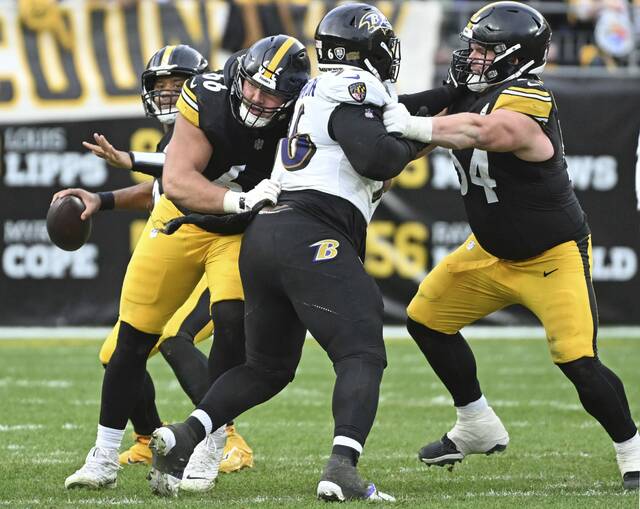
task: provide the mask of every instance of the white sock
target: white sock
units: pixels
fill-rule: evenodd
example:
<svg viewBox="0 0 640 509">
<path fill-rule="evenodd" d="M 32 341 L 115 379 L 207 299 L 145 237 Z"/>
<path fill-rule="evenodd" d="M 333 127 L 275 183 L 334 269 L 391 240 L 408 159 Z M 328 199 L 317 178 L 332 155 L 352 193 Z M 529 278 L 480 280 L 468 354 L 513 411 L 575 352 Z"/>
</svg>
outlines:
<svg viewBox="0 0 640 509">
<path fill-rule="evenodd" d="M 472 402 L 466 405 L 460 407 L 456 407 L 458 417 L 464 418 L 471 417 L 475 417 L 478 413 L 483 411 L 489 408 L 486 398 L 482 395 L 479 399 Z"/>
<path fill-rule="evenodd" d="M 632 438 L 627 440 L 623 442 L 618 443 L 614 442 L 613 445 L 615 449 L 617 454 L 621 454 L 628 453 L 637 449 L 640 455 L 640 435 L 637 431 L 636 434 Z"/>
<path fill-rule="evenodd" d="M 355 450 L 360 454 L 361 454 L 363 450 L 363 446 L 355 440 L 351 438 L 343 436 L 335 436 L 333 442 L 333 446 L 338 445 L 347 447 L 351 448 Z"/>
<path fill-rule="evenodd" d="M 97 431 L 96 446 L 101 448 L 118 450 L 121 444 L 125 431 L 107 427 L 100 425 L 98 425 Z"/>
<path fill-rule="evenodd" d="M 190 415 L 198 420 L 203 426 L 205 430 L 206 435 L 209 435 L 212 431 L 212 422 L 210 416 L 204 411 L 200 409 L 195 409 Z"/>
</svg>

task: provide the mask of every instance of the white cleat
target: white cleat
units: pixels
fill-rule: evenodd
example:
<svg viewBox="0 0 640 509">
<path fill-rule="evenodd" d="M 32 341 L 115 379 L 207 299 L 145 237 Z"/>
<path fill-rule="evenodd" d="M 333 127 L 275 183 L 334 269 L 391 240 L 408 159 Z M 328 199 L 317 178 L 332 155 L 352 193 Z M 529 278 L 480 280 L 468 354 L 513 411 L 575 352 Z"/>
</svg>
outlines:
<svg viewBox="0 0 640 509">
<path fill-rule="evenodd" d="M 117 483 L 117 473 L 120 468 L 118 453 L 117 449 L 108 449 L 97 447 L 93 447 L 89 452 L 83 466 L 73 474 L 66 478 L 64 487 L 68 489 L 79 488 L 99 489 L 104 488 L 115 488 Z"/>
<path fill-rule="evenodd" d="M 628 441 L 621 447 L 614 443 L 616 451 L 616 459 L 622 476 L 624 488 L 630 490 L 636 490 L 640 489 L 640 437 L 636 434 L 632 439 Z"/>
<path fill-rule="evenodd" d="M 459 462 L 466 456 L 470 454 L 483 454 L 488 455 L 505 450 L 509 442 L 509 435 L 502 423 L 491 407 L 476 413 L 472 418 L 458 418 L 454 427 L 439 440 L 426 445 L 420 450 L 418 455 L 420 460 L 429 466 L 433 465 L 442 466 L 448 465 L 452 467 L 454 463 Z"/>
<path fill-rule="evenodd" d="M 180 486 L 180 490 L 191 492 L 205 492 L 212 489 L 218 476 L 220 464 L 222 460 L 226 439 L 225 427 L 223 425 L 208 436 L 196 446 L 185 469 Z"/>
</svg>

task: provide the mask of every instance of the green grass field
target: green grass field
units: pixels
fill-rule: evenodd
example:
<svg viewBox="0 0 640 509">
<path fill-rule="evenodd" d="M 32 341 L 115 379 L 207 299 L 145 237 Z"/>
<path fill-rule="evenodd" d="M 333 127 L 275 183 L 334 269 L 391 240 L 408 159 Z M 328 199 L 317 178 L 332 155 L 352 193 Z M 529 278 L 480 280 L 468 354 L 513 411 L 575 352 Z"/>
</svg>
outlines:
<svg viewBox="0 0 640 509">
<path fill-rule="evenodd" d="M 428 469 L 417 461 L 416 451 L 428 441 L 440 437 L 456 419 L 449 397 L 412 342 L 401 340 L 388 343 L 389 366 L 384 377 L 378 416 L 360 464 L 361 472 L 384 490 L 396 495 L 400 507 L 459 508 L 639 508 L 638 493 L 623 492 L 611 441 L 598 424 L 582 410 L 573 387 L 551 363 L 543 340 L 472 341 L 485 394 L 511 434 L 511 443 L 504 455 L 471 456 L 451 472 L 436 467 Z M 100 492 L 63 489 L 64 478 L 80 466 L 95 437 L 99 406 L 102 369 L 97 360 L 98 342 L 74 342 L 0 341 L 0 506 L 12 508 L 105 507 L 251 507 L 273 508 L 326 507 L 314 499 L 316 483 L 330 448 L 332 433 L 330 400 L 334 373 L 323 351 L 312 340 L 307 344 L 296 380 L 277 398 L 247 413 L 237 420 L 239 430 L 254 448 L 256 465 L 252 470 L 222 476 L 213 492 L 167 500 L 151 496 L 145 480 L 146 467 L 128 466 L 120 472 L 117 489 Z M 601 359 L 623 379 L 636 421 L 640 415 L 640 341 L 600 340 Z M 155 358 L 148 364 L 156 382 L 159 407 L 164 420 L 182 420 L 192 408 L 161 358 Z M 349 507 L 370 506 L 366 503 L 352 503 Z M 125 446 L 132 442 L 128 433 Z"/>
</svg>

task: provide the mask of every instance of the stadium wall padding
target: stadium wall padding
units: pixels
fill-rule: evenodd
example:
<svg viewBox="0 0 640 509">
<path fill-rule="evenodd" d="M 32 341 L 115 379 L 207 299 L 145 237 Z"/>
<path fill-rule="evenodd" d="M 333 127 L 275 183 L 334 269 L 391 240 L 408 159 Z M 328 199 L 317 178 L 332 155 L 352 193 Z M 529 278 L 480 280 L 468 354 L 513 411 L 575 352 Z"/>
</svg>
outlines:
<svg viewBox="0 0 640 509">
<path fill-rule="evenodd" d="M 157 124 L 142 117 L 137 78 L 153 48 L 182 41 L 192 44 L 209 56 L 214 67 L 224 61 L 224 56 L 265 34 L 288 30 L 312 47 L 313 27 L 333 2 L 293 2 L 285 9 L 271 1 L 253 5 L 213 1 L 159 4 L 145 0 L 130 8 L 79 0 L 62 1 L 47 30 L 32 30 L 29 19 L 20 17 L 13 2 L 0 0 L 0 258 L 0 325 L 110 325 L 116 319 L 121 282 L 132 249 L 147 215 L 116 211 L 99 213 L 93 221 L 93 233 L 87 245 L 69 254 L 51 245 L 46 232 L 45 217 L 52 194 L 65 187 L 83 187 L 95 192 L 132 185 L 142 176 L 110 167 L 80 146 L 96 132 L 103 133 L 117 148 L 152 151 L 161 134 Z M 634 184 L 634 174 L 640 117 L 640 79 L 547 80 L 558 102 L 570 172 L 577 193 L 588 215 L 593 233 L 593 274 L 602 324 L 640 324 L 638 261 L 640 246 Z M 469 233 L 458 188 L 458 180 L 447 152 L 440 150 L 409 165 L 383 200 L 370 227 L 365 265 L 383 290 L 387 324 L 403 323 L 406 306 L 422 278 L 447 252 L 461 244 Z M 404 43 L 400 91 L 421 90 L 431 84 L 437 29 L 442 12 L 431 2 L 378 3 L 396 24 Z M 536 322 L 529 312 L 513 307 L 490 316 L 485 322 L 496 324 L 527 324 Z"/>
</svg>

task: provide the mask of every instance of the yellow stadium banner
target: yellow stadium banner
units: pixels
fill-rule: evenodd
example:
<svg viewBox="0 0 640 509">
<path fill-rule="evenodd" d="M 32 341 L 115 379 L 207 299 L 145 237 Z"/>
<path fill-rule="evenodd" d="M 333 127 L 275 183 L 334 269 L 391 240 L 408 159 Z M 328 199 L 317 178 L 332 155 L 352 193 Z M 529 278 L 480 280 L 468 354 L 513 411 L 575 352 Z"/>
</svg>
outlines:
<svg viewBox="0 0 640 509">
<path fill-rule="evenodd" d="M 311 1 L 181 0 L 169 1 L 147 0 L 125 3 L 103 0 L 0 0 L 0 125 L 45 121 L 126 117 L 141 115 L 139 76 L 151 55 L 165 44 L 189 44 L 208 58 L 212 69 L 220 69 L 230 54 L 267 35 L 286 32 L 307 44 L 310 54 L 314 54 L 313 34 L 317 23 L 336 2 Z M 441 17 L 439 2 L 403 2 L 381 1 L 374 2 L 391 20 L 405 47 L 398 90 L 407 92 L 426 88 L 431 85 L 434 59 Z"/>
</svg>

